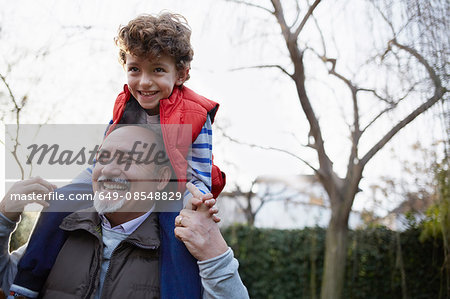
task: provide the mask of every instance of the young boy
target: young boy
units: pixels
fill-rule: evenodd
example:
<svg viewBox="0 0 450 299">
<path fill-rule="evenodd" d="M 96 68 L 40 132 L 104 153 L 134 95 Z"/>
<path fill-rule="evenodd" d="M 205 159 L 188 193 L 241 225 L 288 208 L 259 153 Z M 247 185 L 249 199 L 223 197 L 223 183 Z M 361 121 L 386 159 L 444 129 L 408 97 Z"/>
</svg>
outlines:
<svg viewBox="0 0 450 299">
<path fill-rule="evenodd" d="M 186 182 L 192 183 L 205 195 L 204 199 L 218 196 L 225 184 L 225 175 L 212 162 L 212 134 L 211 125 L 219 105 L 197 94 L 183 85 L 189 78 L 190 63 L 193 57 L 193 51 L 190 42 L 190 30 L 183 16 L 167 13 L 156 16 L 144 15 L 136 18 L 120 29 L 115 41 L 119 49 L 119 59 L 127 74 L 128 84 L 124 86 L 124 91 L 118 95 L 114 106 L 113 119 L 107 134 L 118 124 L 152 124 L 156 126 L 163 138 L 168 156 L 178 180 L 178 191 L 184 191 Z M 19 264 L 18 274 L 11 289 L 14 294 L 22 294 L 29 297 L 37 297 L 39 291 L 43 285 L 61 247 L 64 243 L 66 237 L 58 227 L 62 220 L 69 213 L 58 213 L 42 213 L 29 243 L 27 251 Z M 159 213 L 161 245 L 160 255 L 161 263 L 160 276 L 169 273 L 172 280 L 161 280 L 160 298 L 199 298 L 201 290 L 197 264 L 181 242 L 177 241 L 173 233 L 176 213 Z M 91 170 L 87 169 L 82 175 L 74 179 L 73 183 L 60 189 L 64 193 L 91 193 Z M 184 195 L 184 203 L 188 201 L 192 196 L 187 190 Z"/>
</svg>

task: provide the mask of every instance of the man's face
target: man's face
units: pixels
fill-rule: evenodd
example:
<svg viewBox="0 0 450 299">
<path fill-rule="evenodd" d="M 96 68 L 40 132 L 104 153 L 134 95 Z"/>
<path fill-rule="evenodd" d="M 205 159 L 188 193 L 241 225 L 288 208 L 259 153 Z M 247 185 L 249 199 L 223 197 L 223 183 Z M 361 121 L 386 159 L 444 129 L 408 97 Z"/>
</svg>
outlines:
<svg viewBox="0 0 450 299">
<path fill-rule="evenodd" d="M 160 180 L 160 167 L 153 162 L 147 163 L 153 159 L 156 153 L 161 153 L 156 144 L 155 134 L 147 129 L 141 127 L 131 126 L 125 126 L 114 131 L 105 139 L 97 156 L 98 160 L 93 171 L 93 189 L 95 193 L 94 206 L 99 213 L 110 213 L 118 211 L 125 212 L 125 211 L 144 212 L 148 211 L 152 204 L 148 201 L 143 201 L 143 195 L 147 195 L 152 192 L 160 191 L 162 187 Z"/>
<path fill-rule="evenodd" d="M 159 101 L 170 96 L 174 87 L 183 83 L 183 79 L 179 77 L 176 67 L 174 58 L 164 54 L 157 58 L 150 59 L 142 57 L 138 57 L 130 54 L 126 54 L 126 60 L 125 69 L 127 73 L 128 86 L 131 93 L 142 107 L 151 115 L 155 115 L 159 114 Z"/>
</svg>

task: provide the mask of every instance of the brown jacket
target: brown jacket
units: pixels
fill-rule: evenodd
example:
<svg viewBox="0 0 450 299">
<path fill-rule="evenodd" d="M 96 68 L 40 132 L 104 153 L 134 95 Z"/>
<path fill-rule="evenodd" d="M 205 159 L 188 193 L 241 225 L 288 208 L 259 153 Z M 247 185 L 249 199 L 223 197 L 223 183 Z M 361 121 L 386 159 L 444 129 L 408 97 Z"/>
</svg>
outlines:
<svg viewBox="0 0 450 299">
<path fill-rule="evenodd" d="M 68 232 L 69 236 L 60 252 L 41 293 L 43 298 L 73 299 L 78 298 L 93 298 L 98 286 L 102 259 L 103 245 L 101 233 L 101 221 L 97 213 L 89 211 L 90 212 L 76 212 L 65 218 L 60 228 Z M 159 298 L 159 227 L 157 213 L 152 213 L 134 232 L 118 245 L 112 254 L 109 267 L 106 275 L 101 298 L 113 299 L 118 298 Z"/>
</svg>

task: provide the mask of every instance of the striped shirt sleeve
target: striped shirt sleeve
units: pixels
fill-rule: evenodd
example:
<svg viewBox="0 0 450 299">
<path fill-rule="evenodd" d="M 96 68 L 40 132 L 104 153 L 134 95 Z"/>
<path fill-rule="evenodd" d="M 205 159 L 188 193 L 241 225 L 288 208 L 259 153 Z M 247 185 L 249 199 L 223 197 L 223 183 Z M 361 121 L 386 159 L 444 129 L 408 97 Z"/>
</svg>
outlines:
<svg viewBox="0 0 450 299">
<path fill-rule="evenodd" d="M 188 181 L 195 185 L 201 192 L 205 194 L 210 192 L 211 188 L 212 155 L 212 124 L 209 115 L 200 133 L 192 145 L 190 153 L 187 160 L 188 163 L 187 176 Z M 184 195 L 184 206 L 187 202 L 192 196 L 187 189 Z"/>
</svg>

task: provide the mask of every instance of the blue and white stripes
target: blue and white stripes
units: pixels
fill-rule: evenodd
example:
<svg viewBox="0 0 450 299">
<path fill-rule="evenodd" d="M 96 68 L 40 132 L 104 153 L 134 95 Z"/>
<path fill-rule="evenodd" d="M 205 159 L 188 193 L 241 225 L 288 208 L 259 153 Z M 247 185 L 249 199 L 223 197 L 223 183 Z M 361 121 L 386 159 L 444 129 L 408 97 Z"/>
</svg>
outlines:
<svg viewBox="0 0 450 299">
<path fill-rule="evenodd" d="M 188 159 L 187 180 L 192 183 L 203 193 L 209 193 L 211 189 L 212 154 L 212 126 L 210 117 L 208 115 L 207 119 L 199 135 L 192 145 L 192 147 Z M 187 190 L 184 195 L 184 203 L 186 204 L 187 200 L 192 196 Z"/>
</svg>

